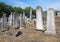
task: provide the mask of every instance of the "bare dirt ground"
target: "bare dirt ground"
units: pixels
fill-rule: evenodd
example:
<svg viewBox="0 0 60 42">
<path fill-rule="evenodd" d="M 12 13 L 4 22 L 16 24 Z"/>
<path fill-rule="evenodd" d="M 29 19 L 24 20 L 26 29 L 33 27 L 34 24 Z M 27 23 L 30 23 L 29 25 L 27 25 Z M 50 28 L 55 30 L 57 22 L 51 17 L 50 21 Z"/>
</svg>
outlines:
<svg viewBox="0 0 60 42">
<path fill-rule="evenodd" d="M 35 25 L 33 24 L 26 24 L 27 27 L 23 29 L 17 29 L 11 28 L 6 32 L 1 32 L 1 28 L 0 31 L 0 42 L 60 42 L 60 17 L 56 17 L 56 27 L 57 35 L 48 35 L 43 33 L 45 32 L 35 30 Z M 18 31 L 21 31 L 23 33 L 17 37 L 15 37 L 15 33 Z"/>
</svg>

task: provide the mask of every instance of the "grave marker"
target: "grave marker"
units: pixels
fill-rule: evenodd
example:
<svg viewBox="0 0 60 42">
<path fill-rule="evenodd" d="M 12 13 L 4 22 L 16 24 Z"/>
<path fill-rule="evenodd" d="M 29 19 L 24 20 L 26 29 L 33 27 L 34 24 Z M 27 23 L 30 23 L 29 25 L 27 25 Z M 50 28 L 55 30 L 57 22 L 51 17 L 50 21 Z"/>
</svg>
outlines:
<svg viewBox="0 0 60 42">
<path fill-rule="evenodd" d="M 55 13 L 54 9 L 50 8 L 47 10 L 47 31 L 46 29 L 45 34 L 56 34 L 55 22 Z"/>
<path fill-rule="evenodd" d="M 7 30 L 7 19 L 6 14 L 3 14 L 2 19 L 2 30 L 5 31 Z"/>
<path fill-rule="evenodd" d="M 39 5 L 36 9 L 36 29 L 40 30 L 44 30 L 43 25 L 42 13 L 42 9 Z"/>
</svg>

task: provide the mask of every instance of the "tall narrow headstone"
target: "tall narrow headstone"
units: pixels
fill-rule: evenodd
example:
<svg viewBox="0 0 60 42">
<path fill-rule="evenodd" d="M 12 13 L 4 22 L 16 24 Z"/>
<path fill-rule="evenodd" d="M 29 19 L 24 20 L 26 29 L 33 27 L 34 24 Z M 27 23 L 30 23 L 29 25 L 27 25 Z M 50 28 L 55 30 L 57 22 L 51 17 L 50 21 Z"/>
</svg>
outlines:
<svg viewBox="0 0 60 42">
<path fill-rule="evenodd" d="M 18 28 L 19 27 L 18 18 L 19 17 L 17 13 L 16 15 L 14 12 L 13 17 L 13 28 Z"/>
<path fill-rule="evenodd" d="M 8 20 L 9 26 L 12 26 L 12 21 L 13 17 L 12 19 L 13 13 L 11 12 L 10 16 L 9 14 L 9 19 Z"/>
<path fill-rule="evenodd" d="M 2 18 L 0 18 L 0 27 L 2 27 Z"/>
<path fill-rule="evenodd" d="M 25 12 L 23 12 L 23 18 L 25 21 Z"/>
<path fill-rule="evenodd" d="M 15 28 L 18 28 L 19 27 L 18 20 L 18 14 L 16 14 L 15 17 Z"/>
<path fill-rule="evenodd" d="M 32 8 L 30 8 L 30 22 L 32 22 Z"/>
<path fill-rule="evenodd" d="M 23 29 L 24 27 L 23 15 L 24 14 L 20 14 L 19 18 L 20 22 L 20 29 Z"/>
<path fill-rule="evenodd" d="M 12 27 L 15 28 L 15 13 L 13 13 L 12 20 Z"/>
<path fill-rule="evenodd" d="M 25 16 L 25 12 L 23 12 L 23 23 L 24 29 L 26 27 Z"/>
<path fill-rule="evenodd" d="M 7 30 L 7 19 L 6 14 L 3 14 L 2 21 L 2 30 L 5 31 Z"/>
<path fill-rule="evenodd" d="M 46 29 L 45 34 L 56 34 L 55 22 L 55 13 L 54 9 L 50 8 L 47 10 L 47 31 Z"/>
<path fill-rule="evenodd" d="M 42 13 L 42 9 L 39 5 L 36 9 L 36 29 L 40 30 L 44 30 L 43 26 L 43 22 Z"/>
</svg>

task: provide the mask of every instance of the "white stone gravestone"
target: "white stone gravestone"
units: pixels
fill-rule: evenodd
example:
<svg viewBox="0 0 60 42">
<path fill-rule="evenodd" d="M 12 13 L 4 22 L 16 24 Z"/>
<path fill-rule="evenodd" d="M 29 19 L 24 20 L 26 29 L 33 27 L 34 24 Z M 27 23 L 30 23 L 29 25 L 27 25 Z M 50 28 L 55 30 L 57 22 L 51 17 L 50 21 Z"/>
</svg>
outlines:
<svg viewBox="0 0 60 42">
<path fill-rule="evenodd" d="M 8 20 L 9 26 L 12 26 L 12 21 L 13 17 L 12 19 L 13 13 L 12 11 L 10 15 L 9 14 L 9 19 Z"/>
<path fill-rule="evenodd" d="M 15 14 L 14 12 L 13 17 L 13 28 L 18 28 L 19 26 L 18 18 L 19 18 L 18 14 Z"/>
<path fill-rule="evenodd" d="M 23 29 L 24 27 L 23 15 L 24 14 L 20 14 L 19 18 L 20 22 L 20 29 Z"/>
<path fill-rule="evenodd" d="M 15 28 L 15 13 L 13 13 L 12 18 L 12 27 Z"/>
<path fill-rule="evenodd" d="M 23 12 L 23 18 L 25 21 L 25 12 Z"/>
<path fill-rule="evenodd" d="M 30 20 L 29 20 L 31 24 L 32 20 L 32 8 L 30 8 Z"/>
<path fill-rule="evenodd" d="M 46 29 L 45 34 L 56 34 L 55 22 L 55 13 L 54 9 L 50 8 L 47 10 L 47 31 Z"/>
<path fill-rule="evenodd" d="M 42 9 L 39 5 L 36 9 L 36 29 L 40 30 L 44 30 L 43 26 L 43 22 L 42 13 Z"/>
<path fill-rule="evenodd" d="M 6 14 L 3 14 L 2 19 L 2 30 L 5 31 L 7 30 L 7 19 Z"/>
<path fill-rule="evenodd" d="M 18 28 L 19 27 L 19 23 L 18 18 L 19 18 L 19 14 L 16 14 L 15 17 L 15 27 Z"/>
</svg>

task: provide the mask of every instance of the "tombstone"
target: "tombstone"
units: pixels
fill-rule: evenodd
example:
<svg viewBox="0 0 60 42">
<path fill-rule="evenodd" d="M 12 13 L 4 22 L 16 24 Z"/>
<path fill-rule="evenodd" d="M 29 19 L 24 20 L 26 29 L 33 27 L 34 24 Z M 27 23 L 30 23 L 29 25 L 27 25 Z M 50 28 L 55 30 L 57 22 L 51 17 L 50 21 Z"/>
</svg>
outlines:
<svg viewBox="0 0 60 42">
<path fill-rule="evenodd" d="M 13 17 L 12 19 L 13 13 L 11 12 L 10 16 L 9 14 L 9 19 L 8 20 L 9 26 L 12 26 L 12 21 Z"/>
<path fill-rule="evenodd" d="M 15 14 L 14 12 L 13 17 L 13 28 L 18 28 L 19 26 L 18 18 L 19 18 L 18 14 Z"/>
<path fill-rule="evenodd" d="M 12 18 L 12 27 L 15 28 L 15 13 L 13 13 Z"/>
<path fill-rule="evenodd" d="M 0 18 L 0 27 L 2 27 L 2 18 Z"/>
<path fill-rule="evenodd" d="M 29 23 L 27 16 L 25 16 L 25 23 Z"/>
<path fill-rule="evenodd" d="M 20 14 L 19 18 L 20 22 L 20 29 L 23 29 L 24 27 L 23 15 L 24 14 Z"/>
<path fill-rule="evenodd" d="M 7 19 L 6 14 L 3 14 L 2 21 L 2 31 L 6 31 L 7 29 Z"/>
<path fill-rule="evenodd" d="M 39 5 L 36 9 L 36 29 L 40 30 L 44 30 L 43 26 L 43 22 L 42 13 L 42 9 Z"/>
<path fill-rule="evenodd" d="M 25 28 L 25 24 L 26 26 L 25 21 L 25 13 L 23 16 L 23 20 L 22 18 L 23 22 L 23 28 Z"/>
<path fill-rule="evenodd" d="M 30 8 L 30 24 L 32 21 L 32 8 Z"/>
<path fill-rule="evenodd" d="M 18 28 L 19 27 L 18 18 L 18 14 L 16 14 L 15 17 L 15 28 Z"/>
<path fill-rule="evenodd" d="M 58 11 L 57 16 L 60 16 L 60 12 L 59 13 Z"/>
<path fill-rule="evenodd" d="M 23 18 L 25 21 L 25 12 L 23 12 Z"/>
<path fill-rule="evenodd" d="M 47 10 L 47 31 L 46 29 L 45 34 L 53 34 L 51 35 L 56 34 L 55 22 L 55 13 L 54 9 L 50 8 Z"/>
</svg>

